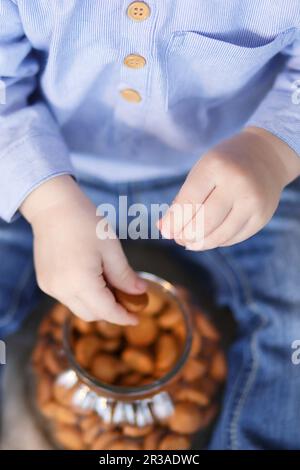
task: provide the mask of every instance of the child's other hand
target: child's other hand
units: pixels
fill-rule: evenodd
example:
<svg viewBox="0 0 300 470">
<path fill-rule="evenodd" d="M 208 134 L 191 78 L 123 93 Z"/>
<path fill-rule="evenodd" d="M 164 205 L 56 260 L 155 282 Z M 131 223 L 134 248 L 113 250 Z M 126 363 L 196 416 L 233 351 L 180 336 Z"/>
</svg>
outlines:
<svg viewBox="0 0 300 470">
<path fill-rule="evenodd" d="M 188 249 L 193 250 L 203 250 L 236 244 L 252 236 L 265 226 L 273 215 L 278 205 L 282 189 L 300 174 L 300 159 L 291 148 L 281 140 L 265 130 L 250 127 L 240 134 L 222 143 L 209 152 L 193 167 L 170 209 L 158 224 L 162 234 L 166 238 L 171 238 Z M 192 212 L 188 213 L 188 217 L 177 217 L 184 204 L 191 204 L 193 208 Z M 196 219 L 200 228 L 201 233 L 195 233 Z"/>
<path fill-rule="evenodd" d="M 96 227 L 100 220 L 96 215 L 96 208 L 85 196 L 70 176 L 61 176 L 52 179 L 38 188 L 26 199 L 21 208 L 23 214 L 32 225 L 34 237 L 34 255 L 37 280 L 41 289 L 67 306 L 74 313 L 86 321 L 93 321 L 104 319 L 113 323 L 124 324 L 136 324 L 136 319 L 117 303 L 113 294 L 105 282 L 130 294 L 139 294 L 145 290 L 145 284 L 130 267 L 124 254 L 119 240 L 115 239 L 99 240 L 96 235 Z"/>
</svg>

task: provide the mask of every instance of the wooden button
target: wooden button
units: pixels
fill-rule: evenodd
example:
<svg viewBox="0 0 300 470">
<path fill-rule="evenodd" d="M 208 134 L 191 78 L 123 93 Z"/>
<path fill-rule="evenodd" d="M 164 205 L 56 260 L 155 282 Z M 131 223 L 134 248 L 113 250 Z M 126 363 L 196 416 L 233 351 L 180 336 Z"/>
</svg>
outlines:
<svg viewBox="0 0 300 470">
<path fill-rule="evenodd" d="M 137 1 L 132 3 L 128 6 L 127 13 L 128 17 L 136 21 L 142 21 L 147 19 L 150 15 L 150 8 L 145 2 Z"/>
<path fill-rule="evenodd" d="M 136 90 L 128 88 L 120 91 L 121 96 L 127 101 L 129 102 L 136 103 L 140 102 L 142 100 L 141 96 Z"/>
<path fill-rule="evenodd" d="M 134 54 L 130 54 L 124 59 L 124 63 L 127 67 L 136 69 L 143 68 L 146 64 L 146 59 L 143 57 L 139 55 Z"/>
</svg>

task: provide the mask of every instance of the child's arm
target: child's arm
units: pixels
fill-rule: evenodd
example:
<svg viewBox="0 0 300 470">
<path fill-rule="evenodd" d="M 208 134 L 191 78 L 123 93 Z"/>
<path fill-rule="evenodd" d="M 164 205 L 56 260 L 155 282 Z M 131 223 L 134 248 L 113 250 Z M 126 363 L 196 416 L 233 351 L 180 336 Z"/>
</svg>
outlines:
<svg viewBox="0 0 300 470">
<path fill-rule="evenodd" d="M 33 191 L 25 200 L 20 209 L 22 213 L 32 226 L 34 237 L 34 258 L 38 284 L 43 291 L 59 300 L 70 308 L 76 314 L 85 320 L 90 321 L 104 319 L 114 323 L 125 324 L 136 323 L 134 318 L 126 312 L 122 306 L 117 303 L 111 291 L 106 285 L 106 280 L 113 286 L 131 294 L 138 294 L 144 291 L 145 287 L 144 283 L 130 267 L 122 250 L 119 240 L 113 239 L 99 240 L 96 235 L 96 227 L 99 220 L 96 216 L 96 209 L 70 176 L 61 176 L 52 179 Z"/>
<path fill-rule="evenodd" d="M 19 207 L 27 195 L 45 181 L 62 174 L 72 174 L 73 170 L 70 160 L 68 151 L 56 122 L 44 101 L 35 92 L 38 85 L 39 63 L 30 43 L 26 37 L 18 7 L 17 2 L 10 0 L 0 0 L 0 86 L 1 90 L 0 103 L 0 217 L 9 223 L 17 212 Z"/>
<path fill-rule="evenodd" d="M 159 225 L 163 235 L 167 238 L 173 238 L 179 243 L 192 250 L 202 250 L 231 245 L 245 240 L 263 228 L 273 215 L 278 205 L 281 193 L 285 186 L 300 175 L 300 158 L 286 143 L 265 130 L 253 127 L 247 129 L 240 134 L 224 142 L 205 155 L 192 169 L 174 202 L 181 207 L 185 204 L 204 204 L 193 219 L 188 220 L 186 224 L 176 217 L 176 206 L 172 207 L 161 221 Z M 199 237 L 199 230 L 201 223 L 199 213 L 203 209 L 202 228 L 203 238 Z M 198 233 L 193 233 L 197 216 L 200 223 L 197 228 Z"/>
<path fill-rule="evenodd" d="M 103 318 L 120 323 L 129 323 L 133 321 L 121 306 L 117 304 L 111 292 L 105 285 L 103 274 L 112 285 L 117 286 L 128 292 L 137 293 L 141 291 L 136 287 L 137 277 L 129 267 L 118 240 L 99 241 L 96 237 L 96 209 L 82 193 L 79 188 L 69 175 L 73 172 L 68 150 L 64 142 L 57 124 L 42 99 L 31 100 L 38 82 L 39 64 L 23 29 L 17 3 L 11 0 L 0 0 L 0 185 L 0 217 L 9 223 L 20 207 L 23 214 L 32 225 L 34 236 L 35 261 L 38 281 L 42 289 L 62 301 L 81 317 L 87 320 L 94 320 Z"/>
</svg>

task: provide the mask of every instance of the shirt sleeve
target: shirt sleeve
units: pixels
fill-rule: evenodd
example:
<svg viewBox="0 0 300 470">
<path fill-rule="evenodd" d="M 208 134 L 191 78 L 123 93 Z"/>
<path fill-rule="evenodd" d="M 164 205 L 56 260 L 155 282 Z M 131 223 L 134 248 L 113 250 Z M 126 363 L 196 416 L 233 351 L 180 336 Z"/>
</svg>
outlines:
<svg viewBox="0 0 300 470">
<path fill-rule="evenodd" d="M 247 123 L 247 126 L 254 126 L 262 128 L 272 133 L 284 141 L 300 156 L 300 29 L 296 31 L 296 37 L 293 43 L 286 48 L 282 53 L 286 56 L 285 66 L 277 78 L 273 86 L 253 115 Z"/>
<path fill-rule="evenodd" d="M 19 207 L 28 194 L 39 185 L 52 177 L 64 174 L 73 174 L 73 171 L 68 151 L 61 135 L 58 125 L 44 102 L 40 100 L 33 101 L 32 96 L 37 86 L 37 75 L 39 71 L 38 61 L 30 44 L 24 33 L 16 4 L 11 0 L 0 0 L 0 218 L 8 222 L 13 219 Z"/>
</svg>

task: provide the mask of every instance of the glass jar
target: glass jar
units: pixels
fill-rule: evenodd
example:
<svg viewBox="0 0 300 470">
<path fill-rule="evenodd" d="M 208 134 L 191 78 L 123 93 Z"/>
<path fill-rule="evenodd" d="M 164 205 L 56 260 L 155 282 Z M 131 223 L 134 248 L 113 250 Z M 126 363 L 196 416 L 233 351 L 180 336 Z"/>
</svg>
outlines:
<svg viewBox="0 0 300 470">
<path fill-rule="evenodd" d="M 140 327 L 122 327 L 103 322 L 87 323 L 75 317 L 62 304 L 56 304 L 40 325 L 37 343 L 33 351 L 30 369 L 30 395 L 37 419 L 55 447 L 62 449 L 123 450 L 182 450 L 191 448 L 199 436 L 213 421 L 218 411 L 218 393 L 226 377 L 226 361 L 220 346 L 220 336 L 218 332 L 201 311 L 191 304 L 187 291 L 151 274 L 139 273 L 148 282 L 149 305 L 140 313 Z"/>
</svg>

